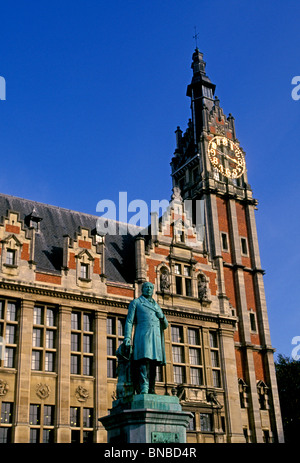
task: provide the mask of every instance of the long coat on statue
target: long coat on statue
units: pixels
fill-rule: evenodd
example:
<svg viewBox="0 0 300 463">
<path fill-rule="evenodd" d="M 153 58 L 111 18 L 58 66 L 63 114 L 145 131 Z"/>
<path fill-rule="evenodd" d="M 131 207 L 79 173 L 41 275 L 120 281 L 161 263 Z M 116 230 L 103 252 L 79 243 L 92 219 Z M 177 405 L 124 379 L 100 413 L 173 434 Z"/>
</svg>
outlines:
<svg viewBox="0 0 300 463">
<path fill-rule="evenodd" d="M 166 363 L 165 349 L 163 332 L 168 326 L 167 320 L 158 304 L 152 299 L 146 299 L 143 295 L 138 298 L 133 300 L 129 305 L 124 334 L 125 339 L 131 339 L 133 325 L 135 325 L 135 331 L 133 345 L 133 360 L 150 359 L 162 364 Z M 163 318 L 158 318 L 158 316 Z"/>
</svg>

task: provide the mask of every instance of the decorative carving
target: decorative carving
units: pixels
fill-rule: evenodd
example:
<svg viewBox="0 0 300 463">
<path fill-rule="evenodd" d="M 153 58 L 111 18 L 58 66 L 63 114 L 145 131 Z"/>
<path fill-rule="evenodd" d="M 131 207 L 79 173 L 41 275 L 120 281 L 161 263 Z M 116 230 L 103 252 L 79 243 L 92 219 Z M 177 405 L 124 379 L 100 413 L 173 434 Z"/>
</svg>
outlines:
<svg viewBox="0 0 300 463">
<path fill-rule="evenodd" d="M 7 382 L 1 379 L 0 380 L 0 396 L 5 396 L 7 393 L 9 388 Z"/>
<path fill-rule="evenodd" d="M 160 288 L 161 292 L 164 292 L 169 291 L 170 285 L 169 277 L 169 273 L 168 270 L 164 267 L 163 267 L 160 272 Z"/>
<path fill-rule="evenodd" d="M 218 125 L 214 128 L 216 129 L 216 133 L 221 135 L 225 135 L 225 130 L 223 126 Z"/>
<path fill-rule="evenodd" d="M 44 399 L 46 399 L 50 394 L 50 387 L 46 384 L 39 383 L 36 387 L 36 394 L 39 398 Z"/>
<path fill-rule="evenodd" d="M 198 297 L 201 302 L 204 300 L 207 300 L 207 287 L 206 280 L 204 276 L 205 275 L 199 275 L 198 278 Z"/>
<path fill-rule="evenodd" d="M 80 402 L 84 402 L 89 398 L 89 394 L 88 390 L 84 387 L 82 386 L 78 386 L 75 392 L 75 395 L 78 401 Z"/>
</svg>

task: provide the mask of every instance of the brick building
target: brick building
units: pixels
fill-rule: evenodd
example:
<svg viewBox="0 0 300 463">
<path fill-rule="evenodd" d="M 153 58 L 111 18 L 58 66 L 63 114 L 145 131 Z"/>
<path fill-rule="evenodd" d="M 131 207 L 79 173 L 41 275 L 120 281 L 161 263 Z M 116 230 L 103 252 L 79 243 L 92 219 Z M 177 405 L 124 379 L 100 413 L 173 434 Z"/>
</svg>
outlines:
<svg viewBox="0 0 300 463">
<path fill-rule="evenodd" d="M 147 230 L 117 223 L 116 234 L 99 234 L 99 217 L 0 194 L 0 327 L 1 353 L 0 368 L 1 442 L 106 442 L 106 433 L 97 418 L 107 414 L 116 391 L 116 350 L 123 338 L 123 329 L 129 302 L 140 294 L 142 283 L 147 280 L 154 284 L 156 300 L 163 309 L 170 324 L 165 336 L 167 365 L 157 371 L 157 394 L 178 394 L 184 409 L 194 413 L 187 434 L 187 442 L 283 442 L 283 434 L 269 328 L 254 213 L 257 204 L 248 183 L 244 153 L 236 137 L 233 117 L 224 115 L 215 92 L 215 86 L 207 76 L 202 55 L 197 48 L 193 55 L 193 77 L 186 94 L 191 98 L 191 116 L 186 132 L 176 129 L 176 149 L 171 162 L 173 193 L 168 210 L 156 223 L 155 216 Z"/>
</svg>

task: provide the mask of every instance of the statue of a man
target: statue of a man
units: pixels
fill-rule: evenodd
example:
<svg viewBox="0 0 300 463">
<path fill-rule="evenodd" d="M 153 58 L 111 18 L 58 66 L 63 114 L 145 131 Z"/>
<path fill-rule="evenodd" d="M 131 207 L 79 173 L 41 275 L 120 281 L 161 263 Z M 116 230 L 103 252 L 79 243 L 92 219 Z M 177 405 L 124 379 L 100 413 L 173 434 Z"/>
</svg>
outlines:
<svg viewBox="0 0 300 463">
<path fill-rule="evenodd" d="M 131 302 L 128 309 L 128 313 L 125 325 L 124 342 L 125 346 L 130 346 L 133 327 L 135 324 L 135 330 L 133 344 L 133 352 L 132 356 L 133 364 L 133 370 L 137 379 L 136 389 L 140 394 L 155 393 L 155 388 L 156 366 L 165 364 L 166 362 L 164 339 L 163 331 L 167 328 L 168 324 L 167 320 L 159 306 L 152 297 L 154 288 L 153 283 L 145 282 L 142 287 L 142 295 Z"/>
</svg>

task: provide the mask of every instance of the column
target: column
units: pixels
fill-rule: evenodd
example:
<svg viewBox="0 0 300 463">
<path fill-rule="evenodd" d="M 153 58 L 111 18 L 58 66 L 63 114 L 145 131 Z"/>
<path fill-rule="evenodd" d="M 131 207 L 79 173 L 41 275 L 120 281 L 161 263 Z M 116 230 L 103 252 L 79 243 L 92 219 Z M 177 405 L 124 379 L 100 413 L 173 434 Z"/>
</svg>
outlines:
<svg viewBox="0 0 300 463">
<path fill-rule="evenodd" d="M 225 401 L 226 430 L 227 438 L 229 443 L 244 443 L 244 438 L 243 434 L 239 395 L 236 366 L 234 340 L 234 332 L 232 326 L 222 326 L 219 331 L 220 335 L 220 348 L 222 373 Z"/>
<path fill-rule="evenodd" d="M 31 371 L 32 332 L 34 301 L 28 300 L 22 300 L 21 303 L 19 325 L 19 340 L 17 366 L 16 389 L 15 414 L 15 443 L 29 443 L 30 438 L 29 417 L 30 393 Z"/>
<path fill-rule="evenodd" d="M 95 408 L 94 425 L 96 429 L 95 441 L 98 443 L 105 443 L 107 438 L 106 430 L 99 420 L 99 418 L 107 415 L 107 327 L 106 329 L 107 321 L 107 314 L 97 311 L 95 314 Z"/>
<path fill-rule="evenodd" d="M 263 277 L 263 273 L 261 269 L 261 265 L 258 242 L 256 225 L 254 211 L 254 206 L 248 205 L 246 209 L 247 219 L 247 224 L 249 231 L 249 245 L 251 257 L 255 271 L 253 278 L 254 279 L 254 283 L 259 331 L 261 337 L 261 341 L 266 351 L 264 357 L 264 365 L 266 377 L 266 380 L 271 391 L 271 402 L 270 417 L 272 429 L 276 439 L 280 442 L 284 442 L 284 438 L 279 399 L 274 361 L 273 350 L 271 346 L 271 342 L 265 295 Z"/>
<path fill-rule="evenodd" d="M 58 334 L 58 369 L 57 392 L 57 399 L 56 403 L 57 409 L 56 438 L 56 442 L 61 443 L 71 443 L 70 412 L 70 356 L 71 348 L 70 344 L 71 340 L 71 307 L 64 306 L 60 306 L 59 309 Z"/>
<path fill-rule="evenodd" d="M 235 285 L 237 296 L 237 305 L 242 346 L 244 350 L 246 381 L 249 387 L 249 418 L 252 435 L 252 440 L 255 442 L 262 442 L 263 440 L 261 425 L 261 421 L 258 397 L 256 383 L 256 377 L 250 331 L 250 322 L 247 303 L 245 287 L 244 272 L 241 258 L 240 237 L 239 235 L 235 200 L 228 200 L 228 213 L 230 224 L 230 228 L 233 252 L 232 256 L 235 269 Z"/>
</svg>

